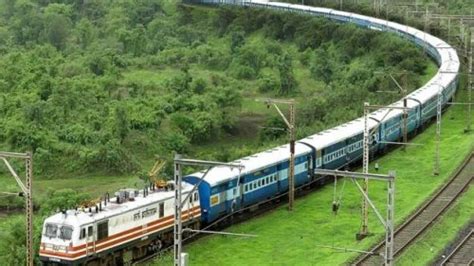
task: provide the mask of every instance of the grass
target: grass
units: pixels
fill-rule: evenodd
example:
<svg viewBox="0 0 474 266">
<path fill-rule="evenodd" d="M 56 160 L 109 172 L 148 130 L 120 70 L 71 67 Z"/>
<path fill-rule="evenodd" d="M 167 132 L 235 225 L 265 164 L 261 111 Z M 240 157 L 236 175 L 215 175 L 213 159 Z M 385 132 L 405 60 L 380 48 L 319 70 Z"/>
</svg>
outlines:
<svg viewBox="0 0 474 266">
<path fill-rule="evenodd" d="M 474 209 L 474 189 L 469 189 L 440 219 L 429 232 L 421 237 L 418 242 L 413 245 L 409 250 L 405 251 L 397 261 L 397 264 L 402 265 L 412 265 L 416 263 L 418 265 L 432 265 L 434 261 L 440 257 L 447 243 L 452 242 L 456 237 L 459 231 L 467 224 L 474 219 L 472 210 Z"/>
<path fill-rule="evenodd" d="M 41 179 L 39 178 L 33 182 L 33 193 L 35 202 L 42 202 L 44 198 L 48 196 L 48 192 L 61 189 L 68 188 L 81 192 L 87 193 L 94 197 L 98 197 L 102 195 L 106 192 L 114 192 L 120 188 L 133 186 L 137 183 L 141 182 L 137 177 L 133 176 L 91 176 L 71 177 L 52 179 Z M 0 187 L 5 188 L 10 188 L 10 190 L 15 191 L 16 185 L 13 177 L 4 175 L 0 177 Z"/>
<path fill-rule="evenodd" d="M 360 227 L 360 203 L 361 197 L 354 185 L 347 181 L 343 194 L 339 215 L 332 214 L 331 207 L 333 196 L 333 185 L 328 185 L 309 195 L 296 201 L 295 210 L 289 214 L 284 206 L 244 223 L 229 227 L 226 231 L 259 235 L 255 238 L 244 238 L 220 236 L 207 236 L 185 247 L 185 252 L 190 253 L 190 264 L 195 265 L 335 265 L 343 264 L 358 255 L 353 253 L 343 253 L 321 247 L 322 244 L 357 249 L 366 249 L 383 237 L 383 229 L 374 214 L 370 213 L 369 228 L 373 235 L 360 242 L 356 241 L 354 235 Z M 434 140 L 435 126 L 431 126 L 411 141 L 425 146 L 408 146 L 406 153 L 398 149 L 377 160 L 381 172 L 385 173 L 392 169 L 397 171 L 396 186 L 396 223 L 400 224 L 419 205 L 443 183 L 471 150 L 474 142 L 474 134 L 462 133 L 465 126 L 465 107 L 457 106 L 451 108 L 443 115 L 441 153 L 441 172 L 439 176 L 432 176 L 435 144 Z M 383 215 L 386 197 L 386 184 L 378 182 L 370 182 L 370 196 Z M 155 265 L 171 264 L 171 257 L 156 259 Z M 465 95 L 461 94 L 457 99 L 462 101 Z M 338 192 L 343 186 L 339 183 Z"/>
</svg>

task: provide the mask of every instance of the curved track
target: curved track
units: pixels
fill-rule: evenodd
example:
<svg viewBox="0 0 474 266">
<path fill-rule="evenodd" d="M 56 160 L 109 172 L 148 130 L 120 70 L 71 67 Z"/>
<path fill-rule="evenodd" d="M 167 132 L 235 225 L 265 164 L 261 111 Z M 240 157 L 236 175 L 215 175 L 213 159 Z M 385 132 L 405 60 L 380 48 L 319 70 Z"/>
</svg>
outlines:
<svg viewBox="0 0 474 266">
<path fill-rule="evenodd" d="M 440 265 L 452 266 L 457 265 L 474 265 L 474 229 L 472 226 L 470 232 L 461 241 L 447 257 L 442 261 Z"/>
<path fill-rule="evenodd" d="M 394 256 L 399 255 L 403 250 L 414 242 L 424 232 L 431 226 L 432 222 L 445 212 L 471 182 L 474 177 L 474 153 L 471 153 L 457 170 L 448 182 L 440 189 L 426 202 L 405 222 L 395 231 L 394 240 Z M 366 254 L 356 259 L 355 265 L 379 265 L 383 262 L 381 257 L 368 254 Z M 369 251 L 375 254 L 380 254 L 384 252 L 384 242 L 381 242 Z"/>
</svg>

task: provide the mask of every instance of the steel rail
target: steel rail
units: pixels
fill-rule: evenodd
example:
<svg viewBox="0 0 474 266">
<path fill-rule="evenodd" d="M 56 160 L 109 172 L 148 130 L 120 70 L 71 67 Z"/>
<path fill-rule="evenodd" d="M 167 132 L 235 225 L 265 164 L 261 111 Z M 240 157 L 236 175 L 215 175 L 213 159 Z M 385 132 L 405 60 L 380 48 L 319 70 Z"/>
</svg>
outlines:
<svg viewBox="0 0 474 266">
<path fill-rule="evenodd" d="M 455 256 L 461 252 L 462 252 L 462 249 L 468 241 L 473 241 L 472 239 L 474 236 L 474 229 L 471 229 L 471 230 L 452 251 L 441 263 L 440 265 L 445 265 L 451 261 Z M 470 265 L 470 263 L 474 258 L 474 257 L 473 257 L 469 260 L 471 261 L 466 262 L 466 265 Z M 471 253 L 471 255 L 474 256 L 474 254 Z"/>
<path fill-rule="evenodd" d="M 460 185 L 454 182 L 460 179 L 457 178 L 461 176 L 466 167 L 471 167 L 474 163 L 474 153 L 471 152 L 463 161 L 461 165 L 456 169 L 449 180 L 440 188 L 419 208 L 401 225 L 395 230 L 395 243 L 397 243 L 397 237 L 405 237 L 402 239 L 409 239 L 405 243 L 398 247 L 394 251 L 394 255 L 395 257 L 400 254 L 403 250 L 412 244 L 422 233 L 426 231 L 439 216 L 443 214 L 470 184 L 474 177 L 474 172 L 471 171 L 467 173 L 468 175 L 467 179 L 455 193 L 447 200 L 445 205 L 439 209 L 435 210 L 433 218 L 416 232 L 410 232 L 406 235 L 402 235 L 408 227 L 408 226 L 419 222 L 418 217 L 426 212 L 428 208 L 434 204 L 436 200 L 441 198 L 442 193 L 446 191 L 452 186 Z M 374 263 L 365 263 L 371 259 L 377 259 L 368 254 L 357 257 L 351 265 L 371 265 Z M 378 251 L 384 247 L 384 242 L 379 242 L 376 246 L 370 249 L 369 253 L 378 253 Z"/>
</svg>

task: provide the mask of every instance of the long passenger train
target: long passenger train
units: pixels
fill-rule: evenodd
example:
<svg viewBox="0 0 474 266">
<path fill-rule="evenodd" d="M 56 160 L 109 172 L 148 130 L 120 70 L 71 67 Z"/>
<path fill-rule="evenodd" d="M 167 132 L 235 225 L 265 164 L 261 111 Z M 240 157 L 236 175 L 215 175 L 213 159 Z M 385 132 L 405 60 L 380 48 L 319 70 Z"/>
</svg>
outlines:
<svg viewBox="0 0 474 266">
<path fill-rule="evenodd" d="M 124 260 L 135 259 L 172 243 L 173 203 L 172 182 L 169 190 L 147 189 L 143 191 L 129 190 L 120 190 L 112 201 L 108 196 L 91 210 L 70 210 L 58 213 L 46 219 L 44 223 L 39 253 L 41 261 L 46 264 L 87 265 L 93 264 L 106 265 L 122 264 Z M 245 166 L 243 171 L 221 167 L 213 168 L 186 203 L 184 213 L 185 226 L 198 228 L 203 225 L 211 223 L 222 217 L 277 196 L 288 191 L 289 144 L 287 144 L 234 161 Z M 413 134 L 435 116 L 439 95 L 443 106 L 451 99 L 457 89 L 460 64 L 457 53 L 449 44 L 438 38 L 414 28 L 396 23 L 357 14 L 330 9 L 263 1 L 198 0 L 189 2 L 212 4 L 233 4 L 256 8 L 266 8 L 318 16 L 345 23 L 353 23 L 361 27 L 394 33 L 425 49 L 437 63 L 439 67 L 438 73 L 424 86 L 406 96 L 408 107 L 408 131 Z M 363 119 L 359 118 L 300 140 L 295 144 L 295 187 L 315 181 L 314 168 L 337 169 L 357 160 L 362 156 Z M 386 143 L 398 140 L 402 134 L 402 111 L 382 109 L 370 114 L 369 126 L 372 130 L 380 123 L 371 139 L 370 148 L 372 154 L 386 149 Z M 191 185 L 197 185 L 204 173 L 199 172 L 184 177 L 183 187 L 186 195 L 191 192 Z M 403 106 L 403 99 L 389 106 Z"/>
</svg>

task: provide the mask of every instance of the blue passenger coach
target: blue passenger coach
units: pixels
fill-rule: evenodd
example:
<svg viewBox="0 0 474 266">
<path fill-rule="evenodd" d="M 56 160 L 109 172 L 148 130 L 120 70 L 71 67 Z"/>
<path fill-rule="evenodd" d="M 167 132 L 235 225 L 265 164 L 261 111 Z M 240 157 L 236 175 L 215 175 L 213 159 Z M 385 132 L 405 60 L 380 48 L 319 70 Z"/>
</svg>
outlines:
<svg viewBox="0 0 474 266">
<path fill-rule="evenodd" d="M 199 184 L 200 204 L 202 211 L 202 219 L 206 224 L 226 214 L 238 211 L 247 206 L 252 205 L 288 191 L 289 151 L 289 145 L 285 145 L 231 162 L 246 167 L 240 172 L 236 169 L 231 169 L 227 167 L 215 167 L 208 172 L 206 176 L 204 171 L 185 176 L 183 180 L 192 184 Z M 309 171 L 314 155 L 311 148 L 303 144 L 295 143 L 295 187 L 311 181 L 311 176 Z"/>
</svg>

